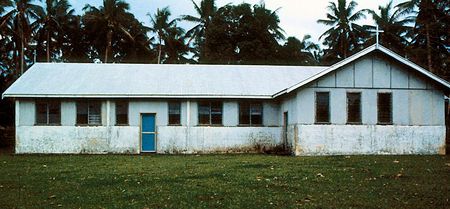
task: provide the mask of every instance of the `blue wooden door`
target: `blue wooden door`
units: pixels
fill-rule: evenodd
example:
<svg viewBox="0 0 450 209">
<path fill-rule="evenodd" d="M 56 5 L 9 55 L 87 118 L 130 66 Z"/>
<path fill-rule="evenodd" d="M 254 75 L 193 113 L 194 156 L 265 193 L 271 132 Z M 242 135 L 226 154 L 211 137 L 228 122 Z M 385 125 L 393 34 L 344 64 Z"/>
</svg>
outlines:
<svg viewBox="0 0 450 209">
<path fill-rule="evenodd" d="M 155 118 L 155 114 L 142 114 L 141 117 L 141 146 L 142 152 L 156 152 L 156 137 Z"/>
</svg>

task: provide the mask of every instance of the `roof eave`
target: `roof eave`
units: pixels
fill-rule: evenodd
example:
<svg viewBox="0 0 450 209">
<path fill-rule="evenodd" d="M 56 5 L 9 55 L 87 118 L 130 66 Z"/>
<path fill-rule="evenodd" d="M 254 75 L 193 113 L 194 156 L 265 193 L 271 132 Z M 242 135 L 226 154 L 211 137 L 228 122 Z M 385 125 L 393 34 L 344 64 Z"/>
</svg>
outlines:
<svg viewBox="0 0 450 209">
<path fill-rule="evenodd" d="M 84 95 L 76 94 L 4 94 L 3 97 L 14 98 L 67 98 L 80 99 L 84 98 L 91 99 L 100 98 L 104 99 L 113 98 L 119 98 L 126 99 L 124 98 L 137 99 L 272 99 L 272 95 L 145 95 L 131 94 L 127 95 L 121 94 L 82 94 Z"/>
</svg>

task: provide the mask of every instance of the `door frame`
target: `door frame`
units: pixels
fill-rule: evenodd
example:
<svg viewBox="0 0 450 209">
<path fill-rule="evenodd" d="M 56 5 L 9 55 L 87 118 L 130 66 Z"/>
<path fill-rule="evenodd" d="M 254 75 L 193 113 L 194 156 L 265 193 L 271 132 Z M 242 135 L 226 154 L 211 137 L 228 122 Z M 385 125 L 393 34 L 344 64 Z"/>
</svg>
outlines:
<svg viewBox="0 0 450 209">
<path fill-rule="evenodd" d="M 153 112 L 144 112 L 139 114 L 139 122 L 140 120 L 139 129 L 139 147 L 140 153 L 156 153 L 157 151 L 158 142 L 157 137 L 157 124 L 156 126 L 157 118 L 157 113 Z M 142 124 L 142 116 L 145 115 L 154 115 L 155 121 L 155 125 L 154 123 L 155 129 L 155 133 L 154 131 L 155 138 L 154 136 L 155 143 L 155 147 L 154 151 L 144 151 L 142 148 L 142 129 L 143 131 Z"/>
</svg>

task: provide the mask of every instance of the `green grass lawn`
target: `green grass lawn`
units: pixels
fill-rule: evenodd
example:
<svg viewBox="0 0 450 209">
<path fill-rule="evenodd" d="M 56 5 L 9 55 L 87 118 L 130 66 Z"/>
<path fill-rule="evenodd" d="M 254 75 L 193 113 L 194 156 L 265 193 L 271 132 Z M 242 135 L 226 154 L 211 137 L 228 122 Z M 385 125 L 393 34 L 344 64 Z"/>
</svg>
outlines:
<svg viewBox="0 0 450 209">
<path fill-rule="evenodd" d="M 2 154 L 0 158 L 0 208 L 450 208 L 450 158 L 445 156 L 365 156 L 303 157 L 260 155 L 153 155 L 141 156 L 97 155 L 56 155 L 51 156 L 27 155 L 10 155 Z"/>
</svg>

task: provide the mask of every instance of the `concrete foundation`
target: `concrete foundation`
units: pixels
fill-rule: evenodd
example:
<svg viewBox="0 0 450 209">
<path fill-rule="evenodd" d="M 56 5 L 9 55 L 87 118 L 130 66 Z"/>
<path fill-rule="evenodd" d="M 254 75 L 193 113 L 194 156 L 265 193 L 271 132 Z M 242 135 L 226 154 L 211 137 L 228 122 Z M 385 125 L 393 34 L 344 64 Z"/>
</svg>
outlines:
<svg viewBox="0 0 450 209">
<path fill-rule="evenodd" d="M 139 127 L 137 126 L 114 126 L 110 127 L 100 126 L 96 127 L 52 126 L 22 126 L 17 127 L 16 148 L 16 153 L 60 153 L 73 154 L 77 153 L 100 154 L 112 153 L 133 154 L 137 154 L 141 153 Z M 157 129 L 157 153 L 205 153 L 228 152 L 245 152 L 254 151 L 260 147 L 270 148 L 280 144 L 281 128 L 275 127 L 192 127 L 188 128 L 185 126 L 159 126 Z"/>
</svg>

